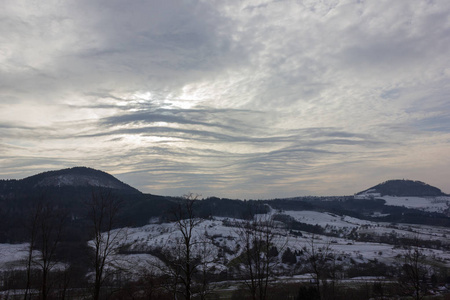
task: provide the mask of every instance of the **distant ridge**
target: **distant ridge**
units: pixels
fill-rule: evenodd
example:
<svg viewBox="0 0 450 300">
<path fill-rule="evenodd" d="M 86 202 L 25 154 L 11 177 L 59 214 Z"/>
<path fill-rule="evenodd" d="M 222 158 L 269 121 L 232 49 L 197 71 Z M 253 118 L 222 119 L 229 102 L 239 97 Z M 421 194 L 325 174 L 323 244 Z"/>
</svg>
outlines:
<svg viewBox="0 0 450 300">
<path fill-rule="evenodd" d="M 379 184 L 368 189 L 360 192 L 355 195 L 372 194 L 380 194 L 380 196 L 390 195 L 391 196 L 414 196 L 418 197 L 429 196 L 445 196 L 447 195 L 437 188 L 420 181 L 407 180 L 403 179 L 398 179 L 394 180 L 389 180 L 385 182 Z"/>
<path fill-rule="evenodd" d="M 86 167 L 74 167 L 70 168 L 45 172 L 19 180 L 13 180 L 3 181 L 4 184 L 11 184 L 17 187 L 26 188 L 55 187 L 95 187 L 115 189 L 135 193 L 141 193 L 138 190 L 122 182 L 113 176 L 105 172 Z"/>
</svg>

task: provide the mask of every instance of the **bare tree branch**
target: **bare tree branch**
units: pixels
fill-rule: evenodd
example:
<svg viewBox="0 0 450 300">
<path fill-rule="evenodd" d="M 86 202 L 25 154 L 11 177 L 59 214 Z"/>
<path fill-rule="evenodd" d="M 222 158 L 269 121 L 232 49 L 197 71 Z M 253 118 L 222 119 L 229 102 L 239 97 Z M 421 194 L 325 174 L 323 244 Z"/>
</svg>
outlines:
<svg viewBox="0 0 450 300">
<path fill-rule="evenodd" d="M 122 202 L 112 194 L 111 190 L 100 190 L 98 191 L 93 191 L 90 201 L 87 203 L 89 210 L 89 217 L 91 224 L 91 236 L 93 239 L 91 242 L 94 249 L 94 254 L 91 261 L 92 266 L 94 270 L 93 299 L 98 300 L 100 297 L 102 287 L 111 274 L 107 270 L 112 264 L 111 259 L 116 252 L 118 247 L 125 237 L 122 230 L 113 230 L 117 224 Z"/>
<path fill-rule="evenodd" d="M 236 231 L 242 252 L 237 258 L 238 266 L 238 271 L 240 272 L 245 284 L 249 290 L 253 300 L 261 300 L 268 299 L 268 287 L 270 282 L 275 276 L 275 268 L 279 261 L 278 254 L 280 249 L 284 248 L 287 242 L 286 240 L 282 241 L 278 240 L 281 235 L 278 234 L 280 229 L 276 225 L 270 214 L 256 216 L 252 221 L 245 220 L 237 224 Z"/>
</svg>

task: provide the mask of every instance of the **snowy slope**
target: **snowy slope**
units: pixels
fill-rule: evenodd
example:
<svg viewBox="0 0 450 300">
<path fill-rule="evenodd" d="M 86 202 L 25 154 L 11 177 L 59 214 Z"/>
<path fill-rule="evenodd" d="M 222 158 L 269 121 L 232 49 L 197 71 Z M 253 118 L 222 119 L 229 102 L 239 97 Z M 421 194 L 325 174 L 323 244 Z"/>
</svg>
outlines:
<svg viewBox="0 0 450 300">
<path fill-rule="evenodd" d="M 348 228 L 346 227 L 355 228 L 359 227 L 362 225 L 370 225 L 377 224 L 372 222 L 358 219 L 352 217 L 346 216 L 341 216 L 330 213 L 326 213 L 313 211 L 286 211 L 282 213 L 293 217 L 296 221 L 312 225 L 318 225 L 325 228 L 328 224 L 340 228 Z"/>
<path fill-rule="evenodd" d="M 274 231 L 277 235 L 275 242 L 281 254 L 288 247 L 295 251 L 309 248 L 312 240 L 317 247 L 329 247 L 342 259 L 341 264 L 347 264 L 351 261 L 364 262 L 375 259 L 388 264 L 395 263 L 405 250 L 395 244 L 391 244 L 388 238 L 394 237 L 398 239 L 407 238 L 427 241 L 422 251 L 431 259 L 435 259 L 446 265 L 450 266 L 450 251 L 437 250 L 436 243 L 449 246 L 450 242 L 447 238 L 450 234 L 450 228 L 404 224 L 396 224 L 366 221 L 351 217 L 313 211 L 289 211 L 277 212 L 271 211 L 272 217 L 279 213 L 290 216 L 299 222 L 323 227 L 325 235 L 312 234 L 304 231 L 299 234 L 289 234 L 287 230 L 279 228 Z M 182 244 L 181 235 L 175 223 L 164 223 L 160 224 L 150 224 L 135 228 L 123 228 L 114 230 L 112 234 L 121 233 L 116 246 L 116 254 L 110 258 L 111 266 L 129 270 L 137 274 L 150 270 L 155 273 L 162 272 L 165 264 L 158 258 L 157 251 L 170 251 L 177 254 Z M 206 220 L 200 220 L 193 232 L 194 252 L 201 253 L 203 245 L 207 245 L 207 256 L 212 259 L 207 268 L 214 268 L 216 273 L 229 268 L 229 263 L 241 253 L 242 249 L 239 238 L 239 232 L 235 225 L 242 220 L 214 217 Z M 1 270 L 16 269 L 24 269 L 27 254 L 28 244 L 0 244 L 0 260 Z M 363 236 L 384 237 L 387 242 L 363 242 Z M 285 269 L 289 266 L 279 266 Z"/>
<path fill-rule="evenodd" d="M 449 211 L 450 205 L 450 197 L 446 196 L 430 197 L 407 197 L 385 196 L 377 197 L 377 199 L 382 199 L 386 201 L 386 205 L 395 206 L 403 206 L 407 208 L 417 209 L 430 212 L 436 212 L 443 213 Z"/>
<path fill-rule="evenodd" d="M 450 234 L 450 229 L 431 226 L 415 226 L 407 224 L 394 225 L 386 223 L 379 223 L 362 220 L 346 216 L 338 216 L 333 214 L 310 211 L 285 211 L 282 213 L 291 216 L 300 222 L 328 228 L 341 229 L 341 236 L 326 236 L 302 232 L 302 236 L 281 234 L 276 239 L 279 249 L 285 249 L 289 247 L 294 250 L 299 250 L 310 247 L 312 238 L 317 247 L 328 246 L 339 256 L 345 260 L 341 263 L 348 263 L 350 259 L 359 262 L 366 262 L 373 259 L 390 264 L 394 263 L 405 250 L 393 244 L 356 241 L 350 237 L 350 233 L 359 235 L 368 234 L 375 236 L 395 236 L 401 238 L 416 238 L 426 240 L 441 240 Z M 198 241 L 206 237 L 209 255 L 217 258 L 211 266 L 214 266 L 217 272 L 227 269 L 228 263 L 241 253 L 237 231 L 235 227 L 231 226 L 236 220 L 223 218 L 214 218 L 201 221 L 194 232 L 194 240 Z M 171 249 L 176 252 L 181 243 L 180 234 L 174 223 L 165 223 L 161 224 L 152 224 L 137 228 L 127 228 L 127 238 L 123 242 L 131 252 L 140 253 L 146 253 L 145 256 L 139 256 L 140 261 L 139 265 L 154 266 L 158 259 L 147 253 L 157 249 Z M 423 252 L 429 257 L 439 260 L 448 265 L 450 264 L 450 252 L 424 247 Z M 134 257 L 130 254 L 129 259 L 133 261 Z"/>
<path fill-rule="evenodd" d="M 27 242 L 22 244 L 0 244 L 0 270 L 17 269 L 25 269 L 25 261 L 27 257 L 28 253 L 29 245 Z"/>
</svg>

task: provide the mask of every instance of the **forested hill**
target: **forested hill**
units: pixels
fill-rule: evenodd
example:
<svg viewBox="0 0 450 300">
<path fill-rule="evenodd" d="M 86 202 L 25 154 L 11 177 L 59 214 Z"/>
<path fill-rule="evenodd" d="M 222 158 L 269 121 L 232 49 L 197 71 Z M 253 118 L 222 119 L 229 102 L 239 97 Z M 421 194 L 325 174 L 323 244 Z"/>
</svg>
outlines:
<svg viewBox="0 0 450 300">
<path fill-rule="evenodd" d="M 370 193 L 378 193 L 382 196 L 386 195 L 402 197 L 403 196 L 414 196 L 418 197 L 431 196 L 447 196 L 440 189 L 432 186 L 420 181 L 407 180 L 401 179 L 403 180 L 390 180 L 379 184 L 356 194 L 359 195 Z"/>
<path fill-rule="evenodd" d="M 89 213 L 89 205 L 94 197 L 99 196 L 117 199 L 121 202 L 120 217 L 114 227 L 133 226 L 142 226 L 152 221 L 165 221 L 170 220 L 173 208 L 181 198 L 161 196 L 150 194 L 145 194 L 126 184 L 109 174 L 101 171 L 83 167 L 73 168 L 46 172 L 22 179 L 0 180 L 0 242 L 22 242 L 26 236 L 24 232 L 28 219 L 37 203 L 50 203 L 53 207 L 63 210 L 72 217 L 67 227 L 73 232 L 72 236 L 83 235 L 85 221 Z M 265 212 L 263 205 L 250 201 L 244 201 L 214 198 L 214 197 L 200 201 L 196 207 L 196 214 L 201 217 L 220 216 L 226 217 L 247 218 L 259 212 Z"/>
<path fill-rule="evenodd" d="M 46 189 L 66 187 L 89 188 L 108 188 L 118 190 L 129 193 L 140 193 L 138 190 L 122 182 L 113 176 L 105 172 L 85 167 L 76 167 L 65 169 L 45 172 L 22 179 L 16 180 L 0 180 L 0 193 L 2 194 L 14 191 L 21 191 L 37 189 Z"/>
</svg>

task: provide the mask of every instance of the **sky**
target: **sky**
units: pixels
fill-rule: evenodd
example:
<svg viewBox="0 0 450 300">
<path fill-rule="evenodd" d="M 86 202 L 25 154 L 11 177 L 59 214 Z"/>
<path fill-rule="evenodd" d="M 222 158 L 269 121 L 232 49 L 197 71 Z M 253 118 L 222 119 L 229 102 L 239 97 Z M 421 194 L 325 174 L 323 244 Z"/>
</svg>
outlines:
<svg viewBox="0 0 450 300">
<path fill-rule="evenodd" d="M 202 195 L 246 199 L 265 199 L 311 195 L 350 195 L 390 179 L 421 180 L 450 194 L 450 1 L 416 0 L 225 0 L 94 0 L 0 0 L 0 179 L 19 179 L 42 172 L 78 166 L 85 166 L 105 171 L 146 193 L 179 197 L 190 192 Z"/>
</svg>

